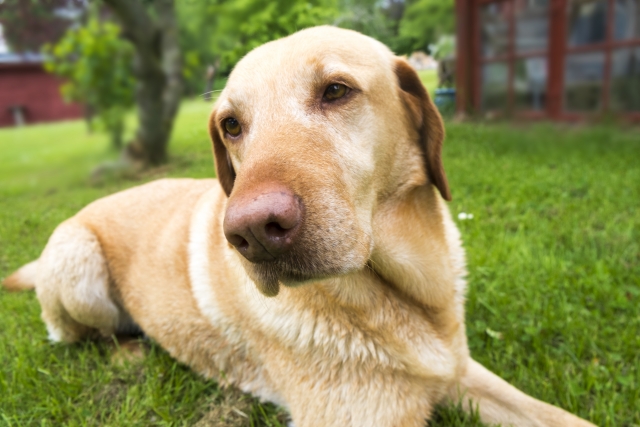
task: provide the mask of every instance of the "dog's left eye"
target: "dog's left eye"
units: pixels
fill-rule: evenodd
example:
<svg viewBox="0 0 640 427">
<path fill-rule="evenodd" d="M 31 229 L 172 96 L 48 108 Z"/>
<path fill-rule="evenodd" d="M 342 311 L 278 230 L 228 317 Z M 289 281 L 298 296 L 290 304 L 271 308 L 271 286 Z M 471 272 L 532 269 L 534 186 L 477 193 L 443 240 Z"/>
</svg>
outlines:
<svg viewBox="0 0 640 427">
<path fill-rule="evenodd" d="M 228 118 L 224 120 L 224 127 L 228 134 L 234 137 L 238 136 L 241 132 L 241 127 L 239 121 L 234 118 Z"/>
<path fill-rule="evenodd" d="M 348 93 L 348 89 L 344 84 L 332 84 L 328 86 L 325 90 L 323 97 L 324 101 L 332 101 L 343 97 Z"/>
</svg>

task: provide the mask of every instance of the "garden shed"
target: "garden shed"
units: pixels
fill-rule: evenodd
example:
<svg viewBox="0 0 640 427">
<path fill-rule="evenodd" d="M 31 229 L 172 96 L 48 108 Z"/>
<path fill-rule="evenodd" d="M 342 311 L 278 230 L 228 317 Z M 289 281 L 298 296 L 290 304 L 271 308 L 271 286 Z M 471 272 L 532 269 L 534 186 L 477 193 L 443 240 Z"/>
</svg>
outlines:
<svg viewBox="0 0 640 427">
<path fill-rule="evenodd" d="M 485 116 L 512 116 L 530 118 L 548 118 L 556 120 L 577 120 L 609 113 L 617 114 L 635 121 L 640 121 L 640 0 L 456 0 L 457 30 L 457 74 L 456 79 L 457 111 L 475 113 Z"/>
<path fill-rule="evenodd" d="M 61 80 L 45 71 L 43 65 L 43 57 L 38 54 L 0 54 L 0 127 L 12 126 L 77 118 L 82 117 L 83 111 L 81 105 L 66 103 L 60 93 Z"/>
</svg>

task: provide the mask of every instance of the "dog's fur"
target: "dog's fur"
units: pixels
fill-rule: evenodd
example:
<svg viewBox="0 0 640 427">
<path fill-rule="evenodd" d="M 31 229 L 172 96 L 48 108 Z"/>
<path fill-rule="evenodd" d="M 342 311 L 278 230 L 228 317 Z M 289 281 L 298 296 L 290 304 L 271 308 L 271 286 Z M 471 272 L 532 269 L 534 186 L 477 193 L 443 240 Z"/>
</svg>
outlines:
<svg viewBox="0 0 640 427">
<path fill-rule="evenodd" d="M 51 340 L 68 342 L 140 328 L 177 358 L 208 378 L 236 385 L 242 390 L 289 409 L 295 426 L 423 426 L 437 404 L 448 399 L 478 406 L 483 421 L 518 426 L 591 426 L 588 422 L 523 394 L 469 358 L 464 324 L 465 262 L 459 233 L 443 200 L 451 198 L 440 155 L 444 134 L 442 120 L 413 69 L 378 42 L 355 32 L 320 26 L 265 45 L 248 54 L 235 68 L 211 115 L 209 124 L 219 180 L 160 180 L 95 201 L 55 230 L 40 258 L 4 281 L 11 288 L 35 286 Z M 270 181 L 288 187 L 305 205 L 303 228 L 291 252 L 275 263 L 251 264 L 226 241 L 222 228 L 227 205 Z M 333 82 L 346 85 L 351 91 L 333 103 L 324 101 L 324 89 Z M 233 140 L 221 126 L 231 116 L 242 124 L 242 134 Z"/>
</svg>

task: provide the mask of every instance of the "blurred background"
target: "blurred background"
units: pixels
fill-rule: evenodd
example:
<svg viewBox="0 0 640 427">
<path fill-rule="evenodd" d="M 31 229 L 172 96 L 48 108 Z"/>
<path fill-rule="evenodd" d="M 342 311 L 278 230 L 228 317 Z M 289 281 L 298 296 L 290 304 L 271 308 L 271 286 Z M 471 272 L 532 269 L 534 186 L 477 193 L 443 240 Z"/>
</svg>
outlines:
<svg viewBox="0 0 640 427">
<path fill-rule="evenodd" d="M 310 26 L 328 24 L 356 30 L 386 43 L 395 53 L 407 56 L 432 91 L 443 113 L 492 117 L 546 118 L 554 120 L 587 120 L 610 114 L 640 121 L 640 3 L 635 0 L 281 0 L 267 2 L 259 0 L 161 0 L 141 2 L 70 0 L 1 0 L 0 11 L 0 127 L 84 117 L 91 130 L 95 121 L 109 134 L 114 148 L 123 146 L 124 115 L 136 105 L 149 115 L 148 125 L 142 119 L 136 141 L 129 141 L 132 154 L 146 162 L 162 163 L 170 129 L 144 129 L 161 116 L 171 123 L 182 99 L 199 96 L 209 101 L 222 86 L 235 63 L 252 48 Z"/>
<path fill-rule="evenodd" d="M 601 426 L 640 426 L 640 171 L 640 0 L 0 0 L 0 278 L 38 256 L 54 228 L 93 200 L 151 180 L 166 177 L 210 178 L 215 175 L 207 129 L 207 117 L 233 66 L 252 48 L 310 26 L 325 24 L 354 29 L 375 38 L 411 61 L 445 118 L 444 162 L 454 198 L 448 205 L 464 239 L 468 263 L 467 332 L 473 357 L 525 392 L 577 414 Z M 213 381 L 204 381 L 151 343 L 146 360 L 122 366 L 110 362 L 105 344 L 82 343 L 72 348 L 48 344 L 34 293 L 13 294 L 0 290 L 0 425 L 229 426 L 285 426 L 287 417 L 283 410 L 220 389 Z M 478 419 L 442 406 L 429 426 L 480 426 Z"/>
<path fill-rule="evenodd" d="M 452 0 L 420 0 L 407 3 L 403 0 L 280 0 L 276 1 L 248 0 L 228 1 L 206 0 L 107 1 L 69 0 L 2 0 L 0 4 L 0 126 L 13 126 L 83 117 L 91 131 L 96 124 L 100 130 L 107 132 L 115 149 L 123 146 L 126 114 L 137 107 L 140 128 L 135 137 L 127 140 L 128 154 L 150 164 L 158 164 L 164 162 L 171 125 L 181 100 L 198 97 L 207 101 L 213 98 L 216 90 L 223 88 L 228 74 L 240 58 L 255 47 L 307 27 L 326 24 L 357 30 L 380 40 L 399 54 L 407 55 L 429 86 L 446 88 L 442 101 L 451 112 L 454 108 L 455 26 L 454 4 Z M 169 125 L 158 129 L 157 123 L 164 120 Z"/>
</svg>

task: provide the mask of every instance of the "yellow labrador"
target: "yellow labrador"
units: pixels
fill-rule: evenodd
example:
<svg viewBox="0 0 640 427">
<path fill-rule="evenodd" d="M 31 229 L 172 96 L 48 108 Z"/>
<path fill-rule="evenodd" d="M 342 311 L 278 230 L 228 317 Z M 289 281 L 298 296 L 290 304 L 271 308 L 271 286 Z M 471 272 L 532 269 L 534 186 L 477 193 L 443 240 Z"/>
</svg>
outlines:
<svg viewBox="0 0 640 427">
<path fill-rule="evenodd" d="M 443 123 L 413 68 L 378 42 L 356 32 L 320 26 L 265 45 L 248 54 L 235 68 L 211 115 L 209 125 L 218 176 L 216 180 L 160 180 L 95 201 L 56 229 L 39 259 L 17 271 L 4 282 L 9 288 L 35 287 L 51 340 L 68 342 L 140 328 L 176 358 L 206 376 L 287 408 L 296 426 L 423 426 L 437 404 L 447 399 L 475 402 L 484 421 L 517 426 L 592 426 L 587 422 L 520 392 L 470 358 L 464 327 L 465 262 L 459 234 L 446 205 L 450 193 L 441 158 Z"/>
</svg>

